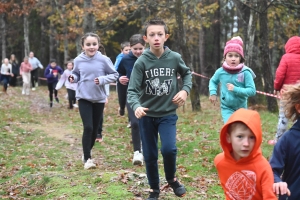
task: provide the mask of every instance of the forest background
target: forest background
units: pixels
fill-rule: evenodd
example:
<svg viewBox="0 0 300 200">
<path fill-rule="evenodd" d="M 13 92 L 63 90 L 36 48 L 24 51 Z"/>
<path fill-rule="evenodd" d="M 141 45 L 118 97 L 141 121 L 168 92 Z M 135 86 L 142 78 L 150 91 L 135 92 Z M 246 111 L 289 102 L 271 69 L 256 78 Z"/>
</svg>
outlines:
<svg viewBox="0 0 300 200">
<path fill-rule="evenodd" d="M 294 0 L 152 0 L 71 0 L 4 0 L 0 2 L 1 48 L 2 59 L 14 53 L 19 61 L 32 50 L 45 67 L 49 62 L 50 58 L 55 58 L 60 66 L 64 67 L 66 61 L 74 58 L 81 52 L 80 41 L 81 36 L 87 32 L 96 32 L 101 38 L 101 43 L 105 46 L 108 57 L 114 62 L 116 57 L 120 52 L 120 42 L 128 41 L 131 35 L 142 32 L 142 25 L 150 18 L 159 17 L 165 20 L 168 26 L 171 38 L 166 42 L 166 46 L 175 51 L 181 53 L 184 60 L 191 70 L 206 77 L 211 77 L 216 69 L 220 67 L 223 54 L 223 49 L 227 40 L 234 36 L 240 35 L 244 42 L 246 65 L 252 68 L 257 76 L 255 82 L 257 90 L 272 93 L 273 87 L 274 74 L 281 57 L 284 53 L 284 45 L 291 36 L 300 35 L 300 0 Z M 193 86 L 190 98 L 193 111 L 201 111 L 200 95 L 208 95 L 208 78 L 193 76 Z M 263 95 L 257 95 L 249 99 L 250 104 L 265 104 L 268 111 L 277 112 L 278 108 L 276 98 Z M 40 76 L 43 77 L 43 70 L 39 70 Z"/>
</svg>

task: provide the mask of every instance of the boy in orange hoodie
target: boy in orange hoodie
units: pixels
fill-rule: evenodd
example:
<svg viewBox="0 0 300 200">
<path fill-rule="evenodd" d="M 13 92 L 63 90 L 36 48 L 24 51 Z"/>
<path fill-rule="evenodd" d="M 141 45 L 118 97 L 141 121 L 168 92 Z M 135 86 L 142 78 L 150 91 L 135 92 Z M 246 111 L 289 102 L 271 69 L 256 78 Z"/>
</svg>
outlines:
<svg viewBox="0 0 300 200">
<path fill-rule="evenodd" d="M 274 180 L 271 167 L 267 160 L 262 155 L 260 146 L 262 142 L 262 134 L 260 117 L 258 112 L 242 108 L 236 111 L 235 111 L 221 130 L 220 139 L 221 145 L 224 152 L 217 155 L 214 160 L 214 163 L 217 169 L 220 180 L 222 186 L 227 200 L 273 200 L 277 199 L 272 189 Z"/>
</svg>

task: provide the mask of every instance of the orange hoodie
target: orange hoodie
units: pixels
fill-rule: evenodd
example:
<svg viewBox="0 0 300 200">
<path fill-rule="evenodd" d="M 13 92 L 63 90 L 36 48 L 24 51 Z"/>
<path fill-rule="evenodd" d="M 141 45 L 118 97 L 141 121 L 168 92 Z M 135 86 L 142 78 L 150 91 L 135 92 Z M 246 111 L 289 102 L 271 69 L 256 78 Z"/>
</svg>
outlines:
<svg viewBox="0 0 300 200">
<path fill-rule="evenodd" d="M 221 145 L 224 152 L 217 155 L 214 160 L 214 163 L 217 169 L 220 180 L 222 186 L 227 200 L 277 200 L 276 196 L 273 192 L 272 188 L 274 181 L 273 173 L 269 163 L 262 155 L 260 146 L 262 142 L 262 134 L 260 117 L 258 112 L 242 108 L 234 112 L 225 125 L 221 128 L 220 139 Z M 232 146 L 226 139 L 227 130 L 229 125 L 234 122 L 239 122 L 246 124 L 256 137 L 256 141 L 252 151 L 248 157 L 244 157 L 237 161 L 231 156 Z"/>
</svg>

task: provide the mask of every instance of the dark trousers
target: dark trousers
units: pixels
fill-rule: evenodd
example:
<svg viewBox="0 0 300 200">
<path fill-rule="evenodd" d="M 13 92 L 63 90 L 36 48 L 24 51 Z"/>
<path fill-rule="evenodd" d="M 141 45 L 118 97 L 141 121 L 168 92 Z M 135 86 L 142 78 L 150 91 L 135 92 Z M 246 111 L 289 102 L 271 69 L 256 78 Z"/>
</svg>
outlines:
<svg viewBox="0 0 300 200">
<path fill-rule="evenodd" d="M 76 102 L 76 96 L 75 98 L 76 94 L 76 91 L 71 89 L 69 89 L 67 88 L 68 97 L 69 103 L 69 108 L 72 109 L 73 108 L 73 104 L 77 103 Z"/>
<path fill-rule="evenodd" d="M 91 156 L 91 151 L 95 143 L 96 138 L 99 126 L 101 116 L 103 115 L 104 103 L 93 103 L 89 101 L 82 99 L 81 98 L 78 102 L 79 106 L 79 110 L 83 125 L 83 129 L 82 144 L 83 148 L 84 160 L 88 160 Z"/>
<path fill-rule="evenodd" d="M 37 68 L 31 71 L 31 82 L 33 89 L 35 87 L 35 83 L 38 82 L 38 69 L 40 68 Z"/>
<path fill-rule="evenodd" d="M 131 124 L 131 133 L 133 145 L 134 152 L 137 151 L 141 152 L 141 140 L 139 126 L 139 122 L 134 113 L 134 112 L 128 103 L 126 103 L 127 108 L 128 112 L 128 114 Z"/>
<path fill-rule="evenodd" d="M 53 92 L 56 98 L 57 96 L 58 91 L 55 89 L 57 82 L 57 81 L 52 83 L 48 83 L 48 88 L 49 94 L 50 102 L 53 102 Z"/>
<path fill-rule="evenodd" d="M 102 115 L 100 119 L 99 127 L 98 128 L 97 139 L 103 138 L 102 137 L 103 125 L 104 115 L 102 112 Z"/>
<path fill-rule="evenodd" d="M 161 151 L 163 158 L 165 176 L 167 181 L 172 182 L 175 176 L 176 168 L 176 158 L 177 154 L 176 139 L 176 123 L 178 118 L 176 114 L 158 118 L 154 117 L 150 117 L 144 116 L 139 121 L 139 125 L 142 142 L 142 146 L 145 163 L 148 180 L 151 189 L 159 189 L 159 181 L 158 162 L 157 164 L 158 156 L 158 134 L 159 132 L 161 143 Z"/>
<path fill-rule="evenodd" d="M 13 87 L 17 85 L 17 75 L 19 74 L 14 74 L 14 76 L 10 78 L 10 83 L 9 81 L 10 86 L 14 86 Z"/>
<path fill-rule="evenodd" d="M 10 77 L 12 76 L 8 75 L 1 74 L 1 80 L 3 83 L 4 92 L 5 91 L 7 91 L 9 80 L 10 82 Z"/>
<path fill-rule="evenodd" d="M 125 109 L 127 98 L 127 91 L 128 85 L 124 85 L 118 82 L 117 83 L 117 88 L 118 98 L 120 109 L 123 110 Z"/>
</svg>

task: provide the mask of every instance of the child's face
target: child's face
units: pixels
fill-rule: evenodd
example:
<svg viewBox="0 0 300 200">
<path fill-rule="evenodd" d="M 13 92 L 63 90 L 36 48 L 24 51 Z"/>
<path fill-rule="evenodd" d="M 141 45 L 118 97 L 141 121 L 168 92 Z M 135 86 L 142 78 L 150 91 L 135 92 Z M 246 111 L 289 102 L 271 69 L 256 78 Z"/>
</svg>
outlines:
<svg viewBox="0 0 300 200">
<path fill-rule="evenodd" d="M 132 52 L 134 56 L 139 57 L 140 57 L 143 52 L 145 47 L 140 43 L 138 43 L 134 45 L 131 47 L 131 52 Z"/>
<path fill-rule="evenodd" d="M 256 140 L 255 136 L 252 131 L 248 128 L 242 125 L 238 125 L 230 132 L 232 133 L 227 133 L 227 142 L 232 144 L 233 152 L 232 150 L 232 155 L 235 160 L 238 160 L 245 157 L 249 156 L 255 144 Z"/>
<path fill-rule="evenodd" d="M 73 68 L 73 64 L 71 63 L 67 63 L 67 68 L 68 70 L 72 70 Z"/>
<path fill-rule="evenodd" d="M 84 41 L 82 48 L 85 52 L 85 54 L 89 57 L 90 57 L 94 56 L 99 48 L 99 46 L 98 39 L 96 37 L 88 36 Z"/>
<path fill-rule="evenodd" d="M 129 54 L 130 50 L 130 46 L 125 46 L 121 52 L 121 53 L 125 54 Z"/>
<path fill-rule="evenodd" d="M 56 62 L 51 62 L 50 65 L 53 69 L 56 65 Z"/>
<path fill-rule="evenodd" d="M 165 30 L 163 25 L 150 25 L 147 29 L 147 35 L 143 37 L 146 42 L 149 43 L 150 47 L 150 50 L 154 50 L 154 51 L 163 49 L 164 43 L 167 39 L 168 39 L 169 35 L 165 33 Z"/>
<path fill-rule="evenodd" d="M 240 65 L 241 58 L 240 54 L 239 54 L 236 52 L 228 52 L 226 55 L 225 60 L 227 64 L 231 67 L 236 67 L 239 63 Z"/>
<path fill-rule="evenodd" d="M 24 58 L 24 63 L 28 64 L 26 63 L 28 63 L 28 58 Z"/>
</svg>

